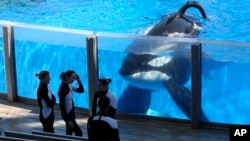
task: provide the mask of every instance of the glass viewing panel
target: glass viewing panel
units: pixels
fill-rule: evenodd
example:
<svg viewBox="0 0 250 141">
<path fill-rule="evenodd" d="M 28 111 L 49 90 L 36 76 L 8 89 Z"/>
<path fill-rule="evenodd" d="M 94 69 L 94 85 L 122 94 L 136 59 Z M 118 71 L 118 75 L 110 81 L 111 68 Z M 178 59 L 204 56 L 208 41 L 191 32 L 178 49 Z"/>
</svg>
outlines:
<svg viewBox="0 0 250 141">
<path fill-rule="evenodd" d="M 116 94 L 118 101 L 118 105 L 117 109 L 119 113 L 164 117 L 190 120 L 191 108 L 191 83 L 190 78 L 191 70 L 190 45 L 196 40 L 190 39 L 185 41 L 184 39 L 180 40 L 171 38 L 161 37 L 140 36 L 118 35 L 113 35 L 102 33 L 97 33 L 98 41 L 98 47 L 99 77 L 107 77 L 112 79 L 112 82 L 108 88 Z"/>
<path fill-rule="evenodd" d="M 249 120 L 250 110 L 250 105 L 249 101 L 250 97 L 250 56 L 249 58 L 250 50 L 250 43 L 244 43 L 216 41 L 210 41 L 202 40 L 203 45 L 202 76 L 202 106 L 203 112 L 206 118 L 201 119 L 204 121 L 219 123 L 232 124 L 250 124 L 250 118 Z"/>
<path fill-rule="evenodd" d="M 78 73 L 85 88 L 85 93 L 81 94 L 74 93 L 75 106 L 83 108 L 89 108 L 88 89 L 87 69 L 86 46 L 86 36 L 93 33 L 88 31 L 65 29 L 31 25 L 16 24 L 14 25 L 15 39 L 16 62 L 18 95 L 21 96 L 36 99 L 36 91 L 39 84 L 39 79 L 35 77 L 35 73 L 37 73 L 41 70 L 49 70 L 51 79 L 50 84 L 52 91 L 56 97 L 57 103 L 59 102 L 58 93 L 58 89 L 61 82 L 59 77 L 61 73 L 69 69 L 73 70 Z M 77 86 L 76 82 L 72 83 Z"/>
<path fill-rule="evenodd" d="M 171 38 L 157 37 L 140 37 L 112 35 L 103 33 L 99 33 L 98 37 L 99 77 L 109 77 L 113 79 L 110 88 L 116 95 L 118 99 L 118 112 L 133 114 L 141 114 L 151 116 L 157 116 L 169 118 L 186 119 L 190 119 L 187 110 L 189 100 L 184 98 L 180 102 L 175 96 L 182 98 L 191 91 L 190 68 L 190 46 L 194 39 L 175 40 Z M 250 56 L 250 43 L 243 43 L 220 41 L 198 40 L 202 45 L 202 121 L 207 122 L 229 124 L 250 124 L 249 116 L 250 112 L 250 105 L 248 101 L 250 89 Z M 172 74 L 171 78 L 168 76 L 166 74 Z"/>
<path fill-rule="evenodd" d="M 0 28 L 1 26 L 0 33 L 0 41 L 1 39 L 0 46 L 0 69 L 1 67 L 0 72 L 0 93 L 7 94 L 7 89 L 6 76 L 5 61 L 4 55 L 4 51 L 3 36 L 3 25 L 5 24 L 0 21 Z"/>
<path fill-rule="evenodd" d="M 118 99 L 118 112 L 122 113 L 163 117 L 190 120 L 191 100 L 185 97 L 191 95 L 191 72 L 190 49 L 191 44 L 198 41 L 195 39 L 185 39 L 160 37 L 120 35 L 113 34 L 97 33 L 98 41 L 98 45 L 99 77 L 108 77 L 112 79 L 110 86 L 110 90 L 114 92 Z M 39 81 L 35 76 L 36 73 L 43 69 L 49 70 L 51 74 L 51 85 L 53 93 L 56 95 L 58 103 L 57 91 L 61 81 L 60 82 L 59 76 L 61 72 L 70 69 L 75 70 L 80 76 L 85 88 L 85 93 L 82 95 L 74 94 L 75 105 L 79 107 L 88 108 L 88 102 L 86 48 L 85 37 L 93 32 L 55 28 L 28 25 L 15 24 L 16 66 L 17 71 L 18 95 L 36 99 L 36 91 Z M 209 122 L 231 124 L 250 124 L 249 116 L 250 112 L 249 96 L 250 90 L 250 44 L 233 42 L 219 41 L 198 40 L 202 45 L 202 121 Z M 0 83 L 0 91 L 6 91 L 6 85 Z M 4 67 L 4 56 L 0 57 L 0 64 Z M 5 69 L 2 69 L 0 73 L 5 80 Z M 1 50 L 3 55 L 3 46 L 1 42 Z M 6 82 L 2 78 L 1 82 Z"/>
</svg>

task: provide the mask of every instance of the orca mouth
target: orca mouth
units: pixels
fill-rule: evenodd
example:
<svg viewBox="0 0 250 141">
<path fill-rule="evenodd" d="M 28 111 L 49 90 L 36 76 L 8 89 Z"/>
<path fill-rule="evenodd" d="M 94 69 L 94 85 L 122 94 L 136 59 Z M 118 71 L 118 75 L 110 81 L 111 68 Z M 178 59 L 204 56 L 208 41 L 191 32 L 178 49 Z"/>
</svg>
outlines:
<svg viewBox="0 0 250 141">
<path fill-rule="evenodd" d="M 140 73 L 149 71 L 150 70 L 154 69 L 154 68 L 148 65 L 140 64 L 139 64 L 135 62 L 131 63 L 132 62 L 127 62 L 125 61 L 122 65 L 122 66 L 119 70 L 119 74 L 123 76 L 129 76 Z"/>
<path fill-rule="evenodd" d="M 127 66 L 122 66 L 119 70 L 119 74 L 123 76 L 127 76 L 132 75 L 135 70 L 132 70 L 133 67 Z"/>
<path fill-rule="evenodd" d="M 147 67 L 145 67 L 149 59 L 150 60 L 152 57 L 152 55 L 144 54 L 139 55 L 137 54 L 129 53 L 124 59 L 120 69 L 119 72 L 121 75 L 125 76 L 130 75 L 135 73 L 140 72 L 141 69 L 145 69 Z"/>
<path fill-rule="evenodd" d="M 134 74 L 123 76 L 124 79 L 134 86 L 142 89 L 155 90 L 153 91 L 157 90 L 164 89 L 164 86 L 163 83 L 172 78 L 166 74 L 162 73 L 158 71 L 151 71 L 149 72 L 139 72 Z"/>
<path fill-rule="evenodd" d="M 124 59 L 122 64 L 119 70 L 119 73 L 123 76 L 127 76 L 132 74 L 136 72 L 138 68 L 137 66 L 138 64 L 136 60 L 136 55 L 130 54 L 128 54 Z"/>
</svg>

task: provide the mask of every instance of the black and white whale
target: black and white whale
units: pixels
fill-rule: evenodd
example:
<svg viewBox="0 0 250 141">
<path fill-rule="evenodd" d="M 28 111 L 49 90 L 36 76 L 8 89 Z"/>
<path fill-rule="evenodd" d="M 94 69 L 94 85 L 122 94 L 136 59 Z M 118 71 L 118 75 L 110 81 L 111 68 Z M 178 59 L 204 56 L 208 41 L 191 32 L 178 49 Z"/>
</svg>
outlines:
<svg viewBox="0 0 250 141">
<path fill-rule="evenodd" d="M 184 86 L 190 79 L 191 70 L 190 53 L 190 45 L 188 49 L 187 43 L 176 42 L 172 42 L 161 40 L 147 42 L 146 40 L 136 40 L 128 46 L 126 52 L 128 53 L 123 62 L 119 71 L 120 75 L 129 82 L 129 84 L 120 97 L 118 104 L 118 112 L 125 112 L 130 113 L 145 114 L 150 107 L 151 99 L 151 93 L 158 90 L 165 89 L 167 90 L 173 100 L 182 112 L 189 118 L 191 117 L 191 93 L 189 89 Z M 180 8 L 177 12 L 164 19 L 154 26 L 146 35 L 151 36 L 183 37 L 194 38 L 198 36 L 202 29 L 201 22 L 195 20 L 194 16 L 184 13 L 191 7 L 198 9 L 204 19 L 208 19 L 204 10 L 197 2 L 188 2 Z M 207 78 L 212 79 L 209 73 L 207 68 L 204 72 Z M 205 55 L 202 56 L 206 59 L 211 59 Z M 162 54 L 168 54 L 167 56 Z"/>
</svg>

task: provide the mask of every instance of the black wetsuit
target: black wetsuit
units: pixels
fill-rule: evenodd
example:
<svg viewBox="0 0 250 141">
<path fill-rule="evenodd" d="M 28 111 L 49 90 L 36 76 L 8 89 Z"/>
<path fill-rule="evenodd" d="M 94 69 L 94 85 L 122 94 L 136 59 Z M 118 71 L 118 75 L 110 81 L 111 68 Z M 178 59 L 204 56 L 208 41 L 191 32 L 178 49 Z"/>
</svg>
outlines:
<svg viewBox="0 0 250 141">
<path fill-rule="evenodd" d="M 87 126 L 88 137 L 89 141 L 120 141 L 119 134 L 118 125 L 116 120 L 112 118 L 108 115 L 104 115 L 98 114 L 94 116 L 93 116 L 88 119 Z"/>
<path fill-rule="evenodd" d="M 56 99 L 51 90 L 48 84 L 46 84 L 42 82 L 41 81 L 37 90 L 37 100 L 40 108 L 40 112 L 39 117 L 41 123 L 42 123 L 44 133 L 45 132 L 49 132 L 54 133 L 54 127 L 53 129 L 54 119 L 54 108 L 53 108 L 55 104 L 56 100 Z"/>
<path fill-rule="evenodd" d="M 76 136 L 82 136 L 83 134 L 80 128 L 76 122 L 75 117 L 74 107 L 73 94 L 73 90 L 74 92 L 83 93 L 84 91 L 84 89 L 82 84 L 81 81 L 77 81 L 79 86 L 79 88 L 77 88 L 71 85 L 72 84 L 67 84 L 63 82 L 61 84 L 59 88 L 58 94 L 60 103 L 61 115 L 63 120 L 65 121 L 66 125 L 66 135 L 72 135 L 73 133 L 74 132 Z M 70 121 L 73 123 L 74 127 L 75 128 L 70 128 L 69 124 L 68 126 L 68 121 Z"/>
<path fill-rule="evenodd" d="M 115 96 L 111 91 L 107 90 L 108 91 L 99 91 L 95 93 L 92 105 L 92 115 L 94 115 L 98 114 L 99 110 L 98 105 L 97 107 L 98 99 L 103 96 L 107 96 L 110 100 L 110 104 L 107 112 L 107 115 L 113 118 L 114 118 L 114 117 L 116 113 L 117 104 L 117 100 Z"/>
</svg>

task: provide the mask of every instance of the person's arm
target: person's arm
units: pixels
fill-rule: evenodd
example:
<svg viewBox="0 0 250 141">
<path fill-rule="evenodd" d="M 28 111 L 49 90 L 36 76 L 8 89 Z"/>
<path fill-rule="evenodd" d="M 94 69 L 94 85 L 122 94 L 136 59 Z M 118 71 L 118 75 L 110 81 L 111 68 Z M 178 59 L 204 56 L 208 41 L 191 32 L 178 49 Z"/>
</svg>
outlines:
<svg viewBox="0 0 250 141">
<path fill-rule="evenodd" d="M 39 89 L 38 93 L 39 93 L 40 96 L 41 94 L 41 99 L 45 99 L 44 100 L 47 104 L 49 107 L 53 107 L 55 103 L 55 98 L 54 100 L 52 96 L 52 99 L 49 98 L 48 93 L 48 91 L 49 93 L 48 88 L 42 87 L 44 88 Z"/>
<path fill-rule="evenodd" d="M 38 103 L 40 108 L 42 108 L 41 102 L 43 91 L 42 92 L 40 85 L 37 90 L 37 101 Z"/>
<path fill-rule="evenodd" d="M 80 87 L 76 88 L 75 92 L 82 93 L 84 92 L 84 88 L 81 81 L 79 80 L 77 80 L 78 86 Z"/>
<path fill-rule="evenodd" d="M 79 93 L 83 93 L 84 92 L 84 88 L 81 81 L 79 76 L 77 75 L 76 74 L 76 78 L 75 78 L 77 82 L 79 87 L 77 88 L 72 86 L 73 89 L 72 90 Z"/>
<path fill-rule="evenodd" d="M 54 94 L 52 94 L 52 105 L 54 106 L 56 102 L 56 98 Z"/>
</svg>

